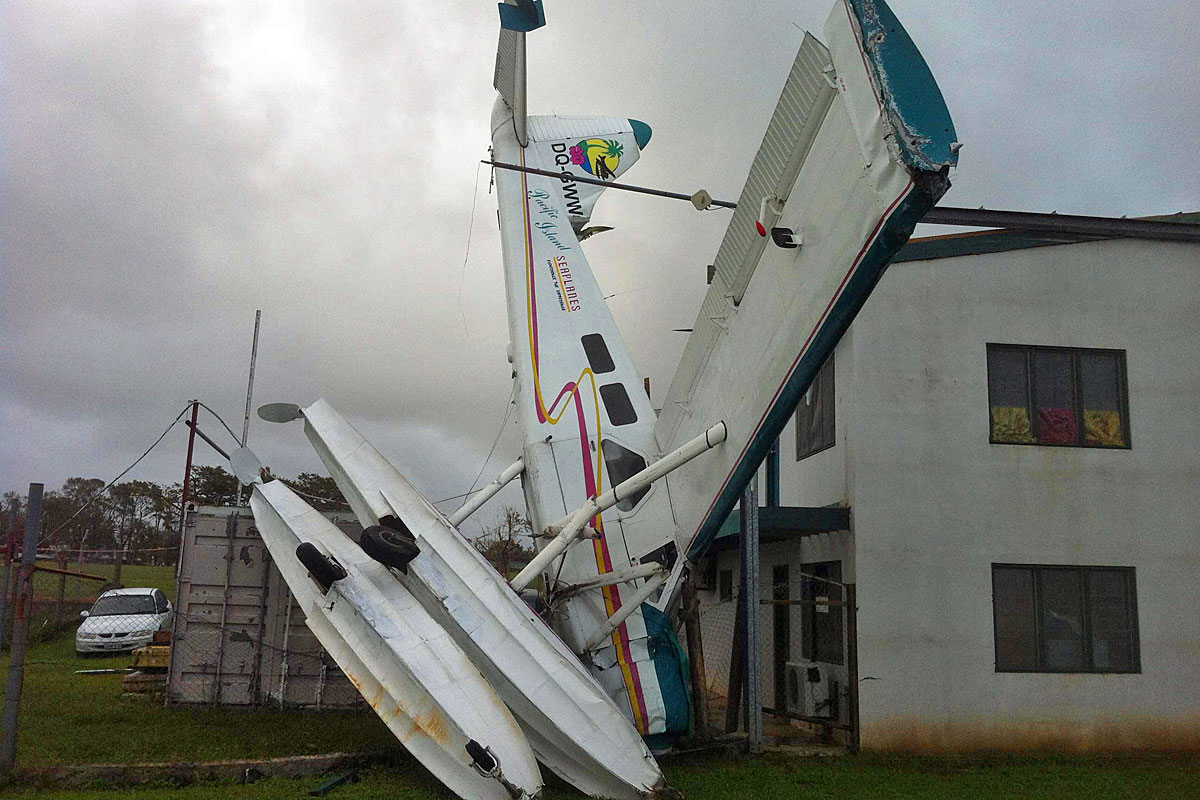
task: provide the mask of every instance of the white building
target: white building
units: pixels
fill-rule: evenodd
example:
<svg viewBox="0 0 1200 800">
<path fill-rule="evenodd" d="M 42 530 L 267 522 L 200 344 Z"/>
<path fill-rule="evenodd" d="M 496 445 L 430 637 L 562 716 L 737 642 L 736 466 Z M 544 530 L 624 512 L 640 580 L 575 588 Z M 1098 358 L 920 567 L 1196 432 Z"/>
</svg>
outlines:
<svg viewBox="0 0 1200 800">
<path fill-rule="evenodd" d="M 804 578 L 802 573 L 854 584 L 857 592 L 858 713 L 863 747 L 929 749 L 1049 747 L 1111 749 L 1200 748 L 1200 244 L 1136 239 L 1054 240 L 1009 230 L 911 241 L 877 287 L 781 439 L 778 503 L 796 510 L 764 511 L 761 574 L 764 595 L 809 601 L 806 605 L 762 606 L 763 703 L 850 722 L 852 713 L 844 607 L 811 603 L 816 598 L 840 599 L 840 587 Z M 701 579 L 707 620 L 737 589 L 736 537 L 721 537 Z M 711 623 L 705 629 L 709 673 L 727 669 L 731 626 Z M 812 661 L 822 670 L 818 684 L 793 667 L 793 695 L 775 685 L 791 665 Z M 820 518 L 826 505 L 848 509 L 848 530 L 805 534 L 804 530 L 846 527 Z M 835 681 L 835 703 L 821 703 Z"/>
</svg>

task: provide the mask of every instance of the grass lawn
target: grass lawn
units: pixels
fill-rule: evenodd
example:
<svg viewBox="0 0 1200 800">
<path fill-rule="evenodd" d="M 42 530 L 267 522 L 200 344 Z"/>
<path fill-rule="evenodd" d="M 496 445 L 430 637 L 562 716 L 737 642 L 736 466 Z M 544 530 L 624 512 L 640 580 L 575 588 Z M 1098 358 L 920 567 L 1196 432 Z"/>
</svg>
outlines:
<svg viewBox="0 0 1200 800">
<path fill-rule="evenodd" d="M 176 587 L 173 565 L 150 566 L 125 564 L 122 568 L 121 583 L 127 587 L 148 587 L 162 589 L 174 602 Z M 66 597 L 96 597 L 106 584 L 72 577 L 66 577 Z M 51 573 L 37 572 L 34 578 L 35 596 L 42 598 L 56 598 L 59 588 L 60 576 Z M 111 582 L 115 571 L 115 565 L 108 563 L 89 563 L 81 565 L 76 562 L 68 562 L 68 570 L 104 577 Z M 58 561 L 39 561 L 38 566 L 58 568 Z"/>
<path fill-rule="evenodd" d="M 894 800 L 908 799 L 1017 798 L 1024 800 L 1064 800 L 1071 797 L 1092 800 L 1169 800 L 1200 797 L 1200 771 L 1195 762 L 1163 758 L 1007 758 L 846 756 L 830 760 L 773 754 L 759 760 L 727 756 L 683 757 L 663 762 L 670 782 L 690 800 L 741 798 L 757 800 L 812 798 L 835 800 L 842 798 Z M 181 788 L 157 787 L 140 789 L 51 792 L 14 791 L 13 797 L 35 797 L 39 800 L 146 800 L 163 797 L 173 800 L 209 800 L 217 798 L 268 800 L 303 797 L 325 779 L 267 779 L 251 785 L 220 783 Z M 405 800 L 409 798 L 452 797 L 415 763 L 403 760 L 393 766 L 376 768 L 364 774 L 361 783 L 344 785 L 329 795 L 336 800 Z M 544 794 L 544 800 L 576 800 L 583 795 L 553 779 Z"/>
<path fill-rule="evenodd" d="M 131 657 L 81 658 L 74 653 L 73 633 L 36 645 L 28 651 L 18 735 L 18 767 L 97 762 L 191 761 L 318 753 L 369 748 L 398 747 L 384 725 L 369 711 L 326 711 L 318 712 L 200 708 L 163 708 L 160 698 L 122 698 L 121 675 L 73 675 L 74 670 L 129 667 Z M 7 675 L 8 652 L 0 661 L 0 674 Z"/>
</svg>

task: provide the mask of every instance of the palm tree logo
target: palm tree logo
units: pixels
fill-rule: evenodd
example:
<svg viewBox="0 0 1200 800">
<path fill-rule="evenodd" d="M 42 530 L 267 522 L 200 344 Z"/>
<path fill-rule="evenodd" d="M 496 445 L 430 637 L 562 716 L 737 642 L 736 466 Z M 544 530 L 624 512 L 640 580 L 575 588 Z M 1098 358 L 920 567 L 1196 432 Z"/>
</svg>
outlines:
<svg viewBox="0 0 1200 800">
<path fill-rule="evenodd" d="M 605 180 L 614 178 L 623 152 L 623 146 L 618 140 L 606 140 L 597 138 L 580 141 L 569 150 L 572 162 L 582 167 L 589 173 Z"/>
</svg>

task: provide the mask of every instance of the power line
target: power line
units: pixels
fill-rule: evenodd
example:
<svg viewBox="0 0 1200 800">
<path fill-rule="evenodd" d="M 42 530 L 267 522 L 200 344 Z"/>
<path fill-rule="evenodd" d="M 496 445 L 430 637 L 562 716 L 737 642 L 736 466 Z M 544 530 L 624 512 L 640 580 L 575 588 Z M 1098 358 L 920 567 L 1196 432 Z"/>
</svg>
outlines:
<svg viewBox="0 0 1200 800">
<path fill-rule="evenodd" d="M 221 416 L 210 407 L 204 403 L 198 401 L 199 406 L 206 410 L 216 418 L 225 428 L 239 445 L 241 447 L 241 439 L 223 419 Z"/>
<path fill-rule="evenodd" d="M 516 382 L 514 381 L 513 386 L 503 419 L 488 454 L 483 463 L 467 494 L 473 493 L 478 482 L 487 466 L 502 435 L 515 400 Z"/>
<path fill-rule="evenodd" d="M 88 501 L 66 520 L 39 541 L 39 546 L 49 540 L 59 531 L 72 521 L 93 502 L 129 472 L 164 439 L 169 432 L 187 412 L 192 403 L 188 403 L 149 448 L 144 451 L 137 459 L 106 485 L 95 493 Z"/>
</svg>

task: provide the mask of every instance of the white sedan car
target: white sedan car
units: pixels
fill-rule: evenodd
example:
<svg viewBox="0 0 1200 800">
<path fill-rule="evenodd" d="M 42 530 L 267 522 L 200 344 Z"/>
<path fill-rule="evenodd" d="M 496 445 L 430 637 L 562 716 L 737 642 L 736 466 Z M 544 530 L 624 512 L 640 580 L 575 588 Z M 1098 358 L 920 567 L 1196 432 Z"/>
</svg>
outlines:
<svg viewBox="0 0 1200 800">
<path fill-rule="evenodd" d="M 129 651 L 150 643 L 156 630 L 169 627 L 173 611 L 170 601 L 161 590 L 154 588 L 128 588 L 106 591 L 100 596 L 90 610 L 81 612 L 84 619 L 75 636 L 75 650 L 80 654 Z"/>
</svg>

